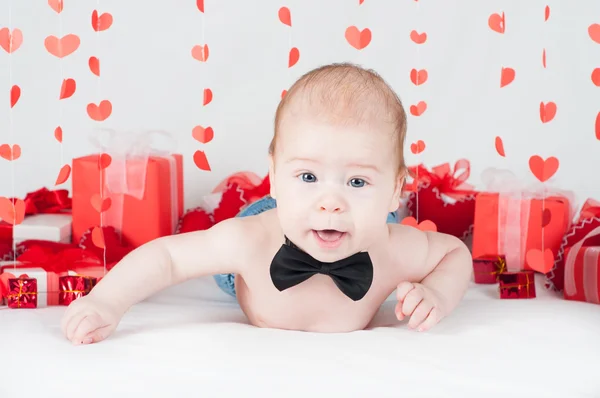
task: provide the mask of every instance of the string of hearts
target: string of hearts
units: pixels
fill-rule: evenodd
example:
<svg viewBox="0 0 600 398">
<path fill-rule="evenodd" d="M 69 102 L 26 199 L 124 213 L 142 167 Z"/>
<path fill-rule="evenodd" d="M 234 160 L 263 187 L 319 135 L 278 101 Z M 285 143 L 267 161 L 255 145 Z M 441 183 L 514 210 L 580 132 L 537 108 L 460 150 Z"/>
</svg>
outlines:
<svg viewBox="0 0 600 398">
<path fill-rule="evenodd" d="M 196 0 L 196 6 L 202 15 L 202 44 L 200 44 L 193 46 L 191 52 L 192 58 L 199 62 L 201 64 L 207 64 L 209 57 L 209 47 L 205 40 L 204 34 L 205 20 L 205 11 L 204 0 Z M 210 126 L 195 125 L 192 129 L 192 138 L 203 145 L 212 141 L 214 137 L 214 129 Z M 206 171 L 212 171 L 205 152 L 201 150 L 196 150 L 193 156 L 193 161 L 198 169 Z M 212 102 L 213 97 L 213 93 L 211 89 L 206 86 L 203 90 L 203 99 L 202 104 L 204 108 Z"/>
</svg>

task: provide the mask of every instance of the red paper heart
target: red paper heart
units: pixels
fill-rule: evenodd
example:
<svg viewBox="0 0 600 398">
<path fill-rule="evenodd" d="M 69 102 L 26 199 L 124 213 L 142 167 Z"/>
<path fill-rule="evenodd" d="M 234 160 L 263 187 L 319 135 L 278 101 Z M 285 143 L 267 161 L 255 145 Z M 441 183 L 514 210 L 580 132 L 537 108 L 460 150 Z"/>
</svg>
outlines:
<svg viewBox="0 0 600 398">
<path fill-rule="evenodd" d="M 0 145 L 0 157 L 1 157 L 9 161 L 17 160 L 21 155 L 21 148 L 18 144 L 14 144 L 11 146 L 8 144 L 4 144 Z"/>
<path fill-rule="evenodd" d="M 550 15 L 550 9 L 548 5 L 545 7 L 545 11 L 544 20 L 547 21 L 549 19 Z"/>
<path fill-rule="evenodd" d="M 502 15 L 500 15 L 496 13 L 492 14 L 488 19 L 488 26 L 494 31 L 498 33 L 503 34 L 505 31 L 505 15 L 503 11 Z"/>
<path fill-rule="evenodd" d="M 193 58 L 201 62 L 205 62 L 208 60 L 209 54 L 209 48 L 207 44 L 203 45 L 195 45 L 192 49 L 191 53 Z"/>
<path fill-rule="evenodd" d="M 509 67 L 505 68 L 503 67 L 501 70 L 501 81 L 500 86 L 501 88 L 506 86 L 512 82 L 514 80 L 515 76 L 515 70 Z"/>
<path fill-rule="evenodd" d="M 12 53 L 18 50 L 23 42 L 23 35 L 21 30 L 14 28 L 11 34 L 9 29 L 5 27 L 5 28 L 0 29 L 0 45 L 7 53 Z"/>
<path fill-rule="evenodd" d="M 501 137 L 497 136 L 495 139 L 495 147 L 497 152 L 500 156 L 505 157 L 505 152 L 503 142 Z"/>
<path fill-rule="evenodd" d="M 369 28 L 366 28 L 361 31 L 355 26 L 351 26 L 346 29 L 345 33 L 345 37 L 348 43 L 357 50 L 361 50 L 365 48 L 369 45 L 372 38 L 372 34 Z"/>
<path fill-rule="evenodd" d="M 291 27 L 292 26 L 291 19 L 291 15 L 290 11 L 288 7 L 281 7 L 278 12 L 278 15 L 279 19 L 282 23 Z"/>
<path fill-rule="evenodd" d="M 75 93 L 76 89 L 76 83 L 74 79 L 68 78 L 70 79 L 64 79 L 61 88 L 59 99 L 65 99 L 70 97 Z"/>
<path fill-rule="evenodd" d="M 298 61 L 300 56 L 299 50 L 295 47 L 294 47 L 290 50 L 288 60 L 288 67 L 290 68 L 294 66 Z"/>
<path fill-rule="evenodd" d="M 56 139 L 59 143 L 62 143 L 63 137 L 63 132 L 61 127 L 59 126 L 55 128 L 54 135 Z"/>
<path fill-rule="evenodd" d="M 600 140 L 600 112 L 599 112 L 596 117 L 595 126 L 595 134 L 597 139 Z"/>
<path fill-rule="evenodd" d="M 411 105 L 410 108 L 410 113 L 414 116 L 420 116 L 425 112 L 427 108 L 427 104 L 424 101 L 420 101 L 417 105 Z"/>
<path fill-rule="evenodd" d="M 534 175 L 540 182 L 544 182 L 550 179 L 555 174 L 559 167 L 559 160 L 555 157 L 550 157 L 546 160 L 542 159 L 539 155 L 535 155 L 530 157 L 529 164 L 530 169 Z"/>
<path fill-rule="evenodd" d="M 111 115 L 112 111 L 112 103 L 108 100 L 102 100 L 99 105 L 92 103 L 88 104 L 87 108 L 87 112 L 89 116 L 92 120 L 98 121 L 100 122 L 105 120 Z"/>
<path fill-rule="evenodd" d="M 198 9 L 200 12 L 204 13 L 204 0 L 197 0 L 196 4 Z"/>
<path fill-rule="evenodd" d="M 99 213 L 101 213 L 107 211 L 111 206 L 112 202 L 110 198 L 103 198 L 98 194 L 94 194 L 91 198 L 90 200 L 93 208 Z"/>
<path fill-rule="evenodd" d="M 546 49 L 543 49 L 542 58 L 542 62 L 543 68 L 546 68 L 547 67 L 546 56 Z"/>
<path fill-rule="evenodd" d="M 427 38 L 427 34 L 424 32 L 419 34 L 417 31 L 413 30 L 412 30 L 410 34 L 410 37 L 413 42 L 417 44 L 422 44 L 426 42 Z"/>
<path fill-rule="evenodd" d="M 101 170 L 105 169 L 111 165 L 112 159 L 110 155 L 105 153 L 100 154 L 100 155 L 98 159 L 98 166 L 99 170 Z"/>
<path fill-rule="evenodd" d="M 100 62 L 98 58 L 93 56 L 91 58 L 90 56 L 88 63 L 90 71 L 97 76 L 100 76 Z"/>
<path fill-rule="evenodd" d="M 542 228 L 544 228 L 551 223 L 551 210 L 547 208 L 545 208 L 542 213 Z"/>
<path fill-rule="evenodd" d="M 423 152 L 425 150 L 426 146 L 424 142 L 425 141 L 419 140 L 415 143 L 412 143 L 411 146 L 411 152 L 414 154 L 419 154 Z"/>
<path fill-rule="evenodd" d="M 412 69 L 410 73 L 410 78 L 412 83 L 417 86 L 421 85 L 427 81 L 428 77 L 428 72 L 424 69 L 423 69 L 417 71 L 416 69 Z"/>
<path fill-rule="evenodd" d="M 281 94 L 281 98 L 282 100 L 287 93 L 287 90 L 283 90 Z"/>
<path fill-rule="evenodd" d="M 546 248 L 543 253 L 538 249 L 532 249 L 527 252 L 526 257 L 527 265 L 535 271 L 542 273 L 547 273 L 552 269 L 554 262 L 554 256 L 552 250 L 548 248 Z"/>
<path fill-rule="evenodd" d="M 213 127 L 207 127 L 205 128 L 201 126 L 197 126 L 193 128 L 192 133 L 193 138 L 199 142 L 205 144 L 211 141 L 214 137 L 214 132 L 212 128 Z"/>
<path fill-rule="evenodd" d="M 104 250 L 105 246 L 104 235 L 102 229 L 99 227 L 94 227 L 91 234 L 92 243 L 97 247 Z"/>
<path fill-rule="evenodd" d="M 17 85 L 13 85 L 10 92 L 10 105 L 12 109 L 17 103 L 20 98 L 21 92 L 21 88 Z"/>
<path fill-rule="evenodd" d="M 48 0 L 48 3 L 51 8 L 59 14 L 63 11 L 63 0 Z"/>
<path fill-rule="evenodd" d="M 206 156 L 204 152 L 199 150 L 198 150 L 193 154 L 193 159 L 195 164 L 199 169 L 207 171 L 211 171 L 211 169 Z"/>
<path fill-rule="evenodd" d="M 551 121 L 553 120 L 555 116 L 557 111 L 557 107 L 555 103 L 553 102 L 543 103 L 545 102 L 540 102 L 540 119 L 542 123 L 546 123 Z"/>
<path fill-rule="evenodd" d="M 62 184 L 67 181 L 70 175 L 71 171 L 71 166 L 67 164 L 63 166 L 59 172 L 59 173 L 55 182 L 55 185 L 59 185 Z"/>
<path fill-rule="evenodd" d="M 594 85 L 600 87 L 600 68 L 595 68 L 592 73 L 591 78 L 592 81 Z"/>
<path fill-rule="evenodd" d="M 99 16 L 97 10 L 92 11 L 92 25 L 93 29 L 97 32 L 104 31 L 110 28 L 113 22 L 113 16 L 109 13 L 104 13 Z"/>
<path fill-rule="evenodd" d="M 437 232 L 437 228 L 435 224 L 430 220 L 426 220 L 419 223 L 417 221 L 414 217 L 405 217 L 401 222 L 402 225 L 406 225 L 409 226 L 414 227 L 422 231 L 428 231 Z"/>
<path fill-rule="evenodd" d="M 205 106 L 209 104 L 212 100 L 213 98 L 213 94 L 211 89 L 207 88 L 205 88 L 203 92 L 203 105 Z"/>
<path fill-rule="evenodd" d="M 593 24 L 589 26 L 588 31 L 590 38 L 595 42 L 599 44 L 600 44 L 600 24 Z"/>
<path fill-rule="evenodd" d="M 14 206 L 12 201 L 5 197 L 0 197 L 0 218 L 8 224 L 17 225 L 21 224 L 23 222 L 25 215 L 25 204 L 23 200 L 19 199 L 14 199 Z"/>
<path fill-rule="evenodd" d="M 45 47 L 49 53 L 59 58 L 65 57 L 73 53 L 78 49 L 80 44 L 80 40 L 78 36 L 73 34 L 69 34 L 59 39 L 54 36 L 49 36 L 45 39 L 44 43 Z"/>
</svg>

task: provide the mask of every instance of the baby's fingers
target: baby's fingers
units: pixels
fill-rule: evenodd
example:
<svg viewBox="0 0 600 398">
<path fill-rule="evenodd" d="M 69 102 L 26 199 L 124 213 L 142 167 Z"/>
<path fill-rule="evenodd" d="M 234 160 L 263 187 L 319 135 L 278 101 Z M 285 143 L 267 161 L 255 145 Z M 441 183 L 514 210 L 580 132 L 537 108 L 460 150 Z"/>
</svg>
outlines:
<svg viewBox="0 0 600 398">
<path fill-rule="evenodd" d="M 414 311 L 424 298 L 424 293 L 422 289 L 418 287 L 416 287 L 408 293 L 403 301 L 402 306 L 402 313 L 406 316 L 412 315 Z"/>
<path fill-rule="evenodd" d="M 401 282 L 397 287 L 397 293 L 396 291 L 397 300 L 401 302 L 404 301 L 405 298 L 408 293 L 415 288 L 414 284 L 410 282 Z"/>
<path fill-rule="evenodd" d="M 90 344 L 93 340 L 88 336 L 107 325 L 103 325 L 100 317 L 96 314 L 89 314 L 83 318 L 75 329 L 71 338 L 71 342 L 76 345 L 81 344 Z"/>
<path fill-rule="evenodd" d="M 434 307 L 430 312 L 426 319 L 422 324 L 418 326 L 418 330 L 420 331 L 424 331 L 428 330 L 436 324 L 441 320 L 441 315 L 440 310 Z"/>
<path fill-rule="evenodd" d="M 412 314 L 408 326 L 409 328 L 414 329 L 416 328 L 424 322 L 432 310 L 434 305 L 428 300 L 422 300 Z"/>
</svg>

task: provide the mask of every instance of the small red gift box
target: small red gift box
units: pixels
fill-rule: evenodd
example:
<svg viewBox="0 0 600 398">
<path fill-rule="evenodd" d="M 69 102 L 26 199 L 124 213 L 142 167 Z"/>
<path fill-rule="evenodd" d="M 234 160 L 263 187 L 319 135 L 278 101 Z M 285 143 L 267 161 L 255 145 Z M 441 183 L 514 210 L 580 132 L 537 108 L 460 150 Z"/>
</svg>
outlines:
<svg viewBox="0 0 600 398">
<path fill-rule="evenodd" d="M 422 165 L 409 168 L 414 180 L 411 186 L 407 187 L 407 191 L 412 191 L 407 206 L 409 211 L 408 215 L 420 220 L 430 220 L 436 224 L 438 232 L 449 234 L 464 240 L 471 234 L 474 221 L 475 199 L 478 193 L 472 186 L 466 183 L 470 173 L 470 162 L 464 158 L 455 163 L 454 169 L 447 163 L 436 166 L 430 170 Z"/>
<path fill-rule="evenodd" d="M 59 305 L 67 306 L 75 300 L 88 294 L 97 283 L 97 278 L 93 277 L 79 276 L 63 276 L 59 278 Z"/>
<path fill-rule="evenodd" d="M 498 275 L 506 270 L 506 262 L 504 256 L 482 256 L 474 259 L 473 260 L 474 278 L 474 282 L 480 284 L 494 284 L 498 282 Z"/>
<path fill-rule="evenodd" d="M 535 298 L 536 296 L 534 273 L 533 271 L 521 271 L 517 272 L 504 272 L 498 275 L 500 298 L 503 299 L 514 299 Z"/>
<path fill-rule="evenodd" d="M 73 219 L 73 240 L 79 242 L 88 229 L 101 225 L 101 219 L 97 207 L 103 209 L 102 226 L 113 226 L 121 235 L 124 241 L 133 246 L 137 247 L 157 238 L 173 234 L 179 219 L 183 213 L 183 161 L 181 155 L 155 156 L 136 158 L 125 155 L 125 159 L 113 156 L 110 165 L 102 170 L 99 166 L 101 155 L 97 154 L 74 159 L 72 175 L 73 195 L 72 207 Z"/>
<path fill-rule="evenodd" d="M 36 308 L 38 304 L 38 298 L 37 281 L 35 278 L 21 277 L 19 278 L 12 278 L 8 279 L 8 291 L 7 300 L 9 308 L 25 308 L 27 309 Z"/>
</svg>

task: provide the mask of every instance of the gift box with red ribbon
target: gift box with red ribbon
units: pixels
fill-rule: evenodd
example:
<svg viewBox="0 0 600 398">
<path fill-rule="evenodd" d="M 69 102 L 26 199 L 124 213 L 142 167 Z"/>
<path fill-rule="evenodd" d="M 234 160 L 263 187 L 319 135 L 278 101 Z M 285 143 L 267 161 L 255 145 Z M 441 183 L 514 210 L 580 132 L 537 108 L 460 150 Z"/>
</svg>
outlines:
<svg viewBox="0 0 600 398">
<path fill-rule="evenodd" d="M 501 255 L 505 257 L 507 270 L 513 272 L 524 270 L 532 270 L 545 273 L 552 267 L 565 233 L 570 225 L 572 216 L 571 207 L 572 200 L 567 193 L 559 192 L 552 193 L 548 187 L 538 187 L 524 188 L 512 173 L 491 171 L 483 177 L 489 189 L 477 195 L 476 201 L 472 247 L 472 254 L 474 258 L 487 255 Z"/>
<path fill-rule="evenodd" d="M 18 278 L 12 278 L 8 279 L 7 303 L 9 308 L 17 308 L 30 309 L 38 307 L 38 291 L 37 280 L 34 278 L 30 278 L 26 276 L 23 276 Z"/>
<path fill-rule="evenodd" d="M 59 278 L 59 305 L 67 306 L 75 300 L 88 294 L 97 283 L 98 279 L 94 277 L 82 276 L 63 276 Z"/>
<path fill-rule="evenodd" d="M 555 263 L 546 275 L 546 283 L 547 287 L 559 292 L 563 291 L 565 284 L 565 262 L 569 249 L 579 242 L 583 242 L 581 246 L 590 246 L 588 247 L 600 246 L 600 236 L 590 236 L 586 238 L 594 229 L 600 227 L 600 202 L 590 198 L 586 200 L 581 209 L 577 218 L 562 238 L 562 242 L 557 254 Z"/>
<path fill-rule="evenodd" d="M 506 270 L 506 262 L 504 256 L 499 256 L 483 256 L 473 259 L 474 282 L 480 284 L 494 284 L 498 282 L 499 275 Z"/>
<path fill-rule="evenodd" d="M 14 296 L 14 289 L 11 288 L 11 280 L 14 288 L 15 280 L 20 280 L 25 279 L 35 281 L 35 291 L 32 282 L 28 284 L 29 288 L 28 293 L 36 295 L 35 302 L 35 307 L 40 308 L 54 305 L 58 305 L 58 292 L 59 288 L 58 283 L 59 277 L 67 274 L 67 272 L 56 272 L 49 267 L 45 268 L 27 263 L 15 263 L 11 264 L 4 264 L 0 265 L 0 274 L 4 274 L 8 275 L 8 285 L 7 300 L 10 307 L 11 301 L 11 293 L 13 296 L 13 303 L 18 303 L 21 296 Z M 33 307 L 25 307 L 21 306 L 17 308 L 35 308 Z"/>
<path fill-rule="evenodd" d="M 159 150 L 153 146 L 152 138 L 161 135 L 154 132 L 144 132 L 136 134 L 109 132 L 104 141 L 98 145 L 103 151 L 97 154 L 74 159 L 72 173 L 73 195 L 73 236 L 75 241 L 80 241 L 86 232 L 91 228 L 102 225 L 114 227 L 122 240 L 133 247 L 137 247 L 157 238 L 173 234 L 179 220 L 183 213 L 183 160 L 181 155 Z"/>
<path fill-rule="evenodd" d="M 520 271 L 516 272 L 503 272 L 498 275 L 500 298 L 503 299 L 517 299 L 536 298 L 536 293 L 534 275 L 534 271 Z"/>
<path fill-rule="evenodd" d="M 455 163 L 453 168 L 448 162 L 428 169 L 422 165 L 410 167 L 409 171 L 413 178 L 412 184 L 407 185 L 406 191 L 410 192 L 408 203 L 408 214 L 418 220 L 429 220 L 436 224 L 438 232 L 449 234 L 464 240 L 470 235 L 474 222 L 475 200 L 478 193 L 473 186 L 466 182 L 470 175 L 470 162 L 464 158 Z"/>
</svg>

